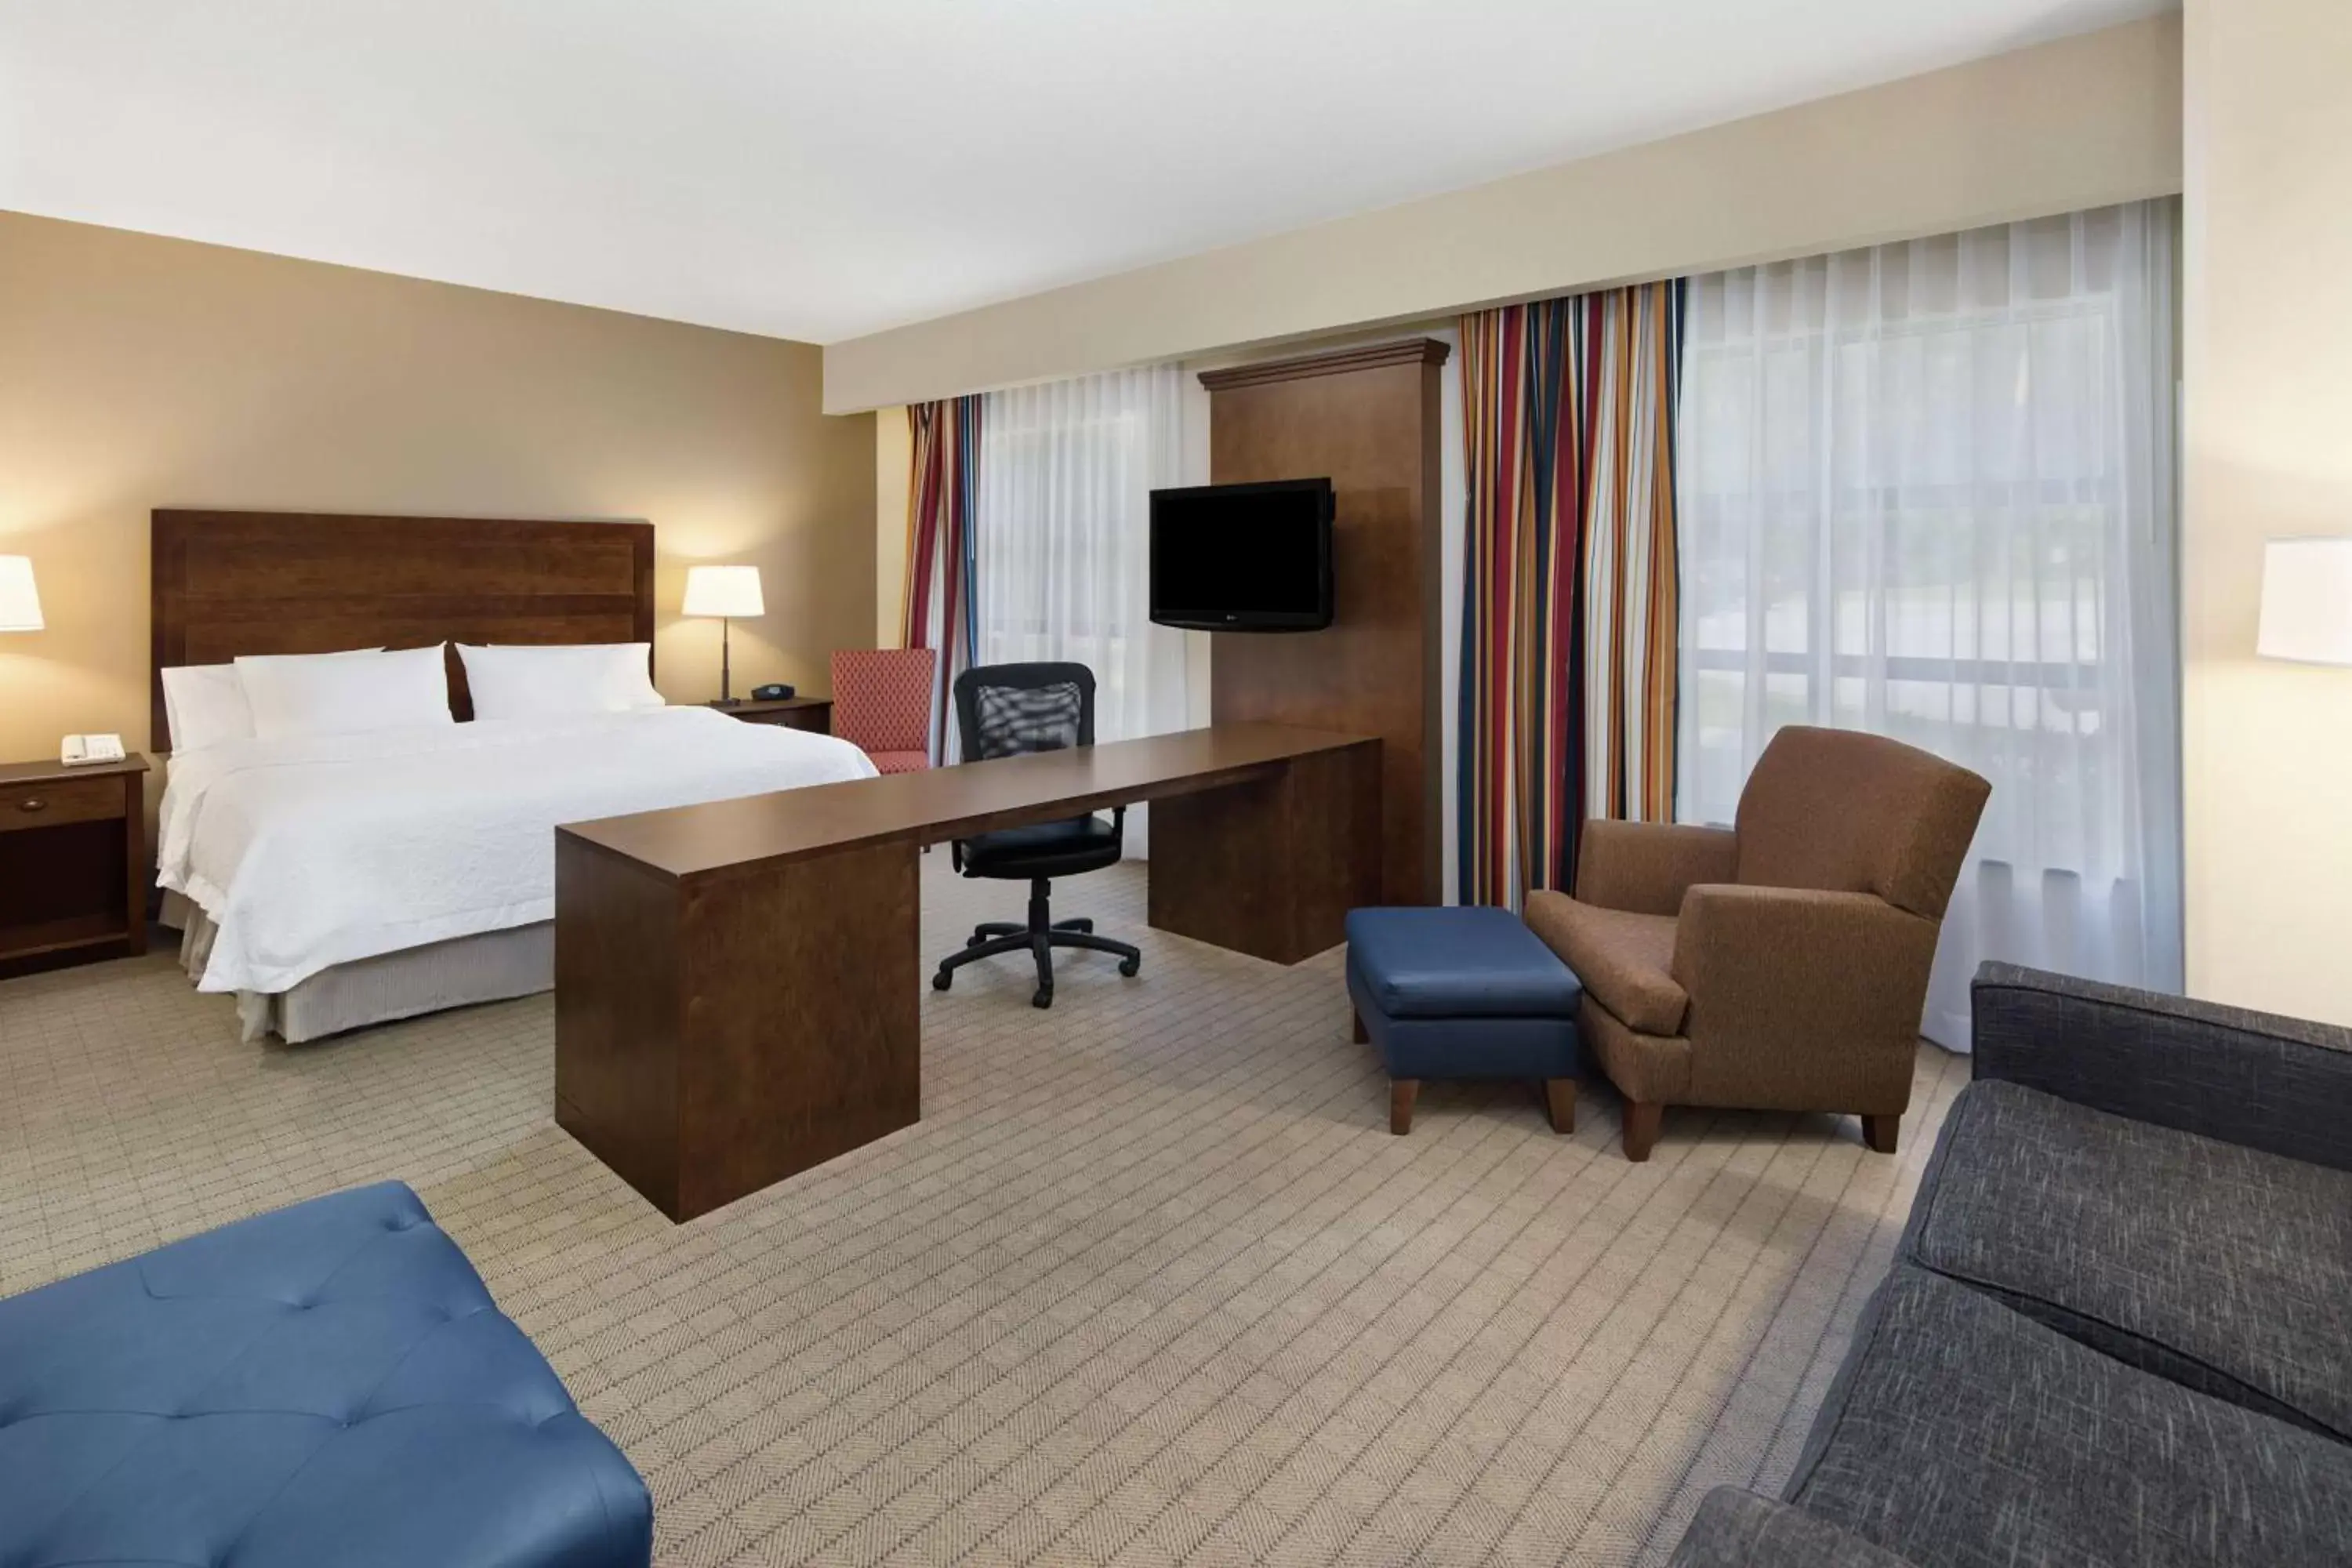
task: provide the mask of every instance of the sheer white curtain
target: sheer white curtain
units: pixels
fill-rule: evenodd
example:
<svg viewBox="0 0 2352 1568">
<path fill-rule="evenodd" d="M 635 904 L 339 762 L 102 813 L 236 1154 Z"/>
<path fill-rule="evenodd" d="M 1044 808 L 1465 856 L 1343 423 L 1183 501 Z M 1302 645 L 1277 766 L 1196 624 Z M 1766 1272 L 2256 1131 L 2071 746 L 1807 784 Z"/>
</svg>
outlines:
<svg viewBox="0 0 2352 1568">
<path fill-rule="evenodd" d="M 1691 283 L 1680 435 L 1682 594 L 1679 817 L 1728 823 L 1748 768 L 1774 730 L 1792 721 L 1887 733 L 1961 763 L 1990 779 L 1994 791 L 1945 925 L 1925 1020 L 1931 1038 L 1966 1047 L 1969 977 L 1987 957 L 2168 990 L 2182 984 L 2176 611 L 2174 203 L 2158 201 L 1705 277 Z"/>
<path fill-rule="evenodd" d="M 1106 742 L 1183 729 L 1188 722 L 1184 634 L 1149 622 L 1149 492 L 1186 482 L 1182 378 L 1172 363 L 988 394 L 982 412 L 976 517 L 978 651 L 981 664 L 1066 658 L 1089 665 L 1097 679 L 1097 739 Z M 1129 809 L 1127 844 L 1131 854 L 1148 854 L 1148 813 Z"/>
</svg>

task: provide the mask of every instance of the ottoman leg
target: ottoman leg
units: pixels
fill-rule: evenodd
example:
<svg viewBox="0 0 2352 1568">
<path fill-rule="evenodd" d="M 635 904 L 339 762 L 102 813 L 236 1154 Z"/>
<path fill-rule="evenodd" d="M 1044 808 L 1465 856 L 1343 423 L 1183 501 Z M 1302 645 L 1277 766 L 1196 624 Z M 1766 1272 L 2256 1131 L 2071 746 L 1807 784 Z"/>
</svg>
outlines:
<svg viewBox="0 0 2352 1568">
<path fill-rule="evenodd" d="M 1623 1149 L 1629 1161 L 1638 1163 L 1647 1161 L 1661 1131 L 1663 1107 L 1661 1103 L 1626 1100 L 1623 1111 Z"/>
<path fill-rule="evenodd" d="M 1402 1136 L 1410 1132 L 1419 1083 L 1417 1079 L 1403 1079 L 1391 1081 L 1391 1130 L 1392 1134 Z"/>
<path fill-rule="evenodd" d="M 1577 1086 L 1575 1079 L 1567 1078 L 1555 1078 L 1545 1080 L 1543 1086 L 1549 1120 L 1555 1133 L 1565 1134 L 1573 1132 L 1574 1125 Z"/>
<path fill-rule="evenodd" d="M 1352 1038 L 1356 1044 L 1369 1043 L 1369 1034 L 1360 1012 L 1351 1008 Z"/>
</svg>

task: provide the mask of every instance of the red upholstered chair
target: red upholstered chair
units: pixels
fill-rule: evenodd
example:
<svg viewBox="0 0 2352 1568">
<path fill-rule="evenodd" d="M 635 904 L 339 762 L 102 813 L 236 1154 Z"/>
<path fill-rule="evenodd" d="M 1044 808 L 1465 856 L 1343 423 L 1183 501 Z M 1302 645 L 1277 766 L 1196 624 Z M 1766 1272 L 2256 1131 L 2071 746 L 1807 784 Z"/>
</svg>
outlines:
<svg viewBox="0 0 2352 1568">
<path fill-rule="evenodd" d="M 865 750 L 880 773 L 887 774 L 929 769 L 930 725 L 936 653 L 931 648 L 837 650 L 831 657 L 833 699 L 832 732 Z"/>
</svg>

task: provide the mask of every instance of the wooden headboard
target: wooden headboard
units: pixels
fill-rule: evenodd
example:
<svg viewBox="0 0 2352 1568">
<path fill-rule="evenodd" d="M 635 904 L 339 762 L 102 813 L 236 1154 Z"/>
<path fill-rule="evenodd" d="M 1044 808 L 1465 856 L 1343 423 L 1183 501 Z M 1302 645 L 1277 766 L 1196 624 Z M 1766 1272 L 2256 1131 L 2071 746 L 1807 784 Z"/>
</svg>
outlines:
<svg viewBox="0 0 2352 1568">
<path fill-rule="evenodd" d="M 425 647 L 436 642 L 527 644 L 649 641 L 653 634 L 654 529 L 650 522 L 532 521 L 160 510 L 152 512 L 152 750 L 171 744 L 160 671 L 168 667 L 226 662 L 239 655 L 327 652 L 362 647 Z M 462 667 L 453 648 L 448 657 L 453 711 L 461 721 L 472 717 Z"/>
</svg>

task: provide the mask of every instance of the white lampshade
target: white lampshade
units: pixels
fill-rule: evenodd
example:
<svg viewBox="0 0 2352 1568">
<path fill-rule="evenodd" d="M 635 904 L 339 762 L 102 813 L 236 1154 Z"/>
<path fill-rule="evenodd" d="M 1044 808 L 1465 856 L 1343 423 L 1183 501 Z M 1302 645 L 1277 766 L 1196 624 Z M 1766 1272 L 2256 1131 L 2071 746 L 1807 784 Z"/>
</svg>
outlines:
<svg viewBox="0 0 2352 1568">
<path fill-rule="evenodd" d="M 683 613 L 689 616 L 745 618 L 761 616 L 764 613 L 759 569 L 750 565 L 700 565 L 689 567 L 684 597 Z"/>
<path fill-rule="evenodd" d="M 30 559 L 22 555 L 0 555 L 0 632 L 42 630 L 45 624 Z"/>
<path fill-rule="evenodd" d="M 2263 658 L 2322 664 L 2352 666 L 2352 537 L 2271 540 L 2266 542 L 2257 651 Z"/>
</svg>

